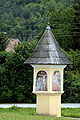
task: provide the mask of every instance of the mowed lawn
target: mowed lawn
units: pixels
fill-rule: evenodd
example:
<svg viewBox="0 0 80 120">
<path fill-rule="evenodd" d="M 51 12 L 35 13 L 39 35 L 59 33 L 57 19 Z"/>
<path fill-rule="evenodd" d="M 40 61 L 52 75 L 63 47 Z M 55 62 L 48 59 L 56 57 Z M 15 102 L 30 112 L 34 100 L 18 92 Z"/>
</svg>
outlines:
<svg viewBox="0 0 80 120">
<path fill-rule="evenodd" d="M 40 116 L 36 115 L 35 109 L 33 108 L 18 108 L 14 106 L 11 108 L 6 108 L 8 109 L 4 108 L 0 108 L 0 120 L 72 120 L 69 118 L 64 118 L 64 116 L 71 117 L 69 116 L 73 117 L 77 117 L 80 118 L 80 109 L 74 108 L 69 109 L 67 108 L 64 109 L 63 107 L 62 112 L 62 117 L 61 118 L 57 118 L 52 116 Z M 74 118 L 73 120 L 75 120 Z"/>
</svg>

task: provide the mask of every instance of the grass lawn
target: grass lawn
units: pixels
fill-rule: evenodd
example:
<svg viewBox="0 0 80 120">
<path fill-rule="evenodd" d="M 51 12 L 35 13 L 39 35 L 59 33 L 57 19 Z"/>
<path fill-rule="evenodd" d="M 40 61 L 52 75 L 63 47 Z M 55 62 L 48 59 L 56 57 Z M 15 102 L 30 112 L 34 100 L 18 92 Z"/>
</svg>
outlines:
<svg viewBox="0 0 80 120">
<path fill-rule="evenodd" d="M 36 115 L 35 109 L 33 108 L 18 108 L 14 106 L 11 108 L 6 108 L 8 109 L 4 108 L 0 108 L 0 120 L 71 120 L 70 118 L 66 118 L 60 117 L 62 118 L 58 118 L 51 116 L 40 116 Z M 64 109 L 63 107 L 62 112 L 62 116 L 66 116 L 71 117 L 69 116 L 74 117 L 79 117 L 80 119 L 80 109 L 75 108 L 77 109 L 74 108 L 70 109 L 66 108 Z M 75 120 L 74 118 L 73 120 Z"/>
<path fill-rule="evenodd" d="M 69 117 L 80 118 L 80 108 L 62 108 L 62 113 L 61 111 L 62 115 L 62 116 L 67 117 Z"/>
</svg>

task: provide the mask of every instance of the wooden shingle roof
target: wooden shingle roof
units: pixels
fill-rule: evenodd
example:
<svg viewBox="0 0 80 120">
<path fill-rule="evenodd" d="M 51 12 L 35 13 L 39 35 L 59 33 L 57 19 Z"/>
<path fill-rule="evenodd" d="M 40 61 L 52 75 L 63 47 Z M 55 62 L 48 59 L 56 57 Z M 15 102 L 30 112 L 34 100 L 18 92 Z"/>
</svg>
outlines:
<svg viewBox="0 0 80 120">
<path fill-rule="evenodd" d="M 54 65 L 58 64 L 61 65 L 59 64 L 64 65 L 70 64 L 70 61 L 69 61 L 60 47 L 53 34 L 51 31 L 50 27 L 48 25 L 42 36 L 40 40 L 39 41 L 39 42 L 31 56 L 24 62 L 27 64 L 41 64 L 39 65 L 44 64 L 44 65 L 47 64 L 54 64 Z"/>
</svg>

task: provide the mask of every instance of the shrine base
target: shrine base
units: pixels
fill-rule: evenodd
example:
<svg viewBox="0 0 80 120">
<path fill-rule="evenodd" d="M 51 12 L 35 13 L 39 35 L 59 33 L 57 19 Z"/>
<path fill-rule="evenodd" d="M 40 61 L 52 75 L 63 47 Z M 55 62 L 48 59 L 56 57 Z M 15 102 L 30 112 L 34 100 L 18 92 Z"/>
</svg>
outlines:
<svg viewBox="0 0 80 120">
<path fill-rule="evenodd" d="M 36 113 L 40 115 L 48 115 L 52 116 L 61 117 L 61 93 L 57 93 L 56 95 L 56 93 L 52 94 L 42 94 L 44 93 L 40 94 L 41 93 L 37 94 L 39 93 L 35 94 L 37 95 L 37 104 Z"/>
</svg>

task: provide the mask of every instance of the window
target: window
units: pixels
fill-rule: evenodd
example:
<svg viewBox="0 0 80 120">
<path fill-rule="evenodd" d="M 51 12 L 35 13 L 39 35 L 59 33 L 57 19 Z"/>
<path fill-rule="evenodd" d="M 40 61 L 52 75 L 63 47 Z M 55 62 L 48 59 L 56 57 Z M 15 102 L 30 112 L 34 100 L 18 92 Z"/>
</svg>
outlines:
<svg viewBox="0 0 80 120">
<path fill-rule="evenodd" d="M 61 89 L 61 76 L 59 71 L 55 71 L 53 74 L 52 79 L 52 91 L 60 91 Z"/>
<path fill-rule="evenodd" d="M 47 91 L 47 73 L 44 71 L 40 71 L 37 73 L 36 80 L 36 91 Z"/>
</svg>

